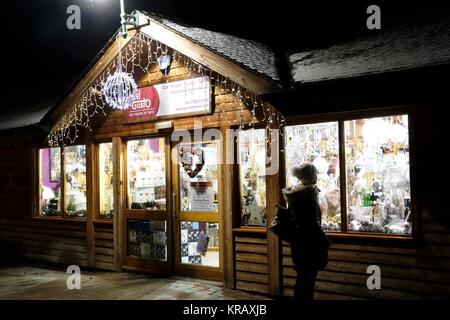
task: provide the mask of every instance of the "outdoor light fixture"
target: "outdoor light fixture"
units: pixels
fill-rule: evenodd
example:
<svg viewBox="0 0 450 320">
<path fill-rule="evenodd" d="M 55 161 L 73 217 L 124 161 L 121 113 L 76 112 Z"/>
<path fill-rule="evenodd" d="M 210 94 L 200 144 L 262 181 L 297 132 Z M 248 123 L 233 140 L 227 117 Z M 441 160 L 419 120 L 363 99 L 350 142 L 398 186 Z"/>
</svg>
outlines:
<svg viewBox="0 0 450 320">
<path fill-rule="evenodd" d="M 118 64 L 116 72 L 108 77 L 102 85 L 101 91 L 105 98 L 107 104 L 113 108 L 122 110 L 128 108 L 135 100 L 137 93 L 137 85 L 131 74 L 123 70 L 121 49 L 121 40 L 118 36 Z M 127 36 L 127 25 L 138 26 L 138 19 L 137 15 L 127 14 L 125 13 L 124 4 L 124 0 L 120 0 L 121 18 L 121 35 L 125 40 Z"/>
<path fill-rule="evenodd" d="M 171 57 L 169 54 L 165 53 L 163 53 L 157 60 L 158 65 L 160 70 L 163 75 L 168 75 L 170 71 L 171 61 Z"/>
<path fill-rule="evenodd" d="M 127 37 L 127 25 L 132 25 L 130 26 L 136 27 L 139 25 L 138 22 L 138 15 L 136 14 L 127 14 L 125 13 L 124 0 L 120 0 L 120 5 L 121 15 L 120 13 L 121 21 L 121 25 L 122 31 L 121 29 L 121 34 L 124 39 Z"/>
</svg>

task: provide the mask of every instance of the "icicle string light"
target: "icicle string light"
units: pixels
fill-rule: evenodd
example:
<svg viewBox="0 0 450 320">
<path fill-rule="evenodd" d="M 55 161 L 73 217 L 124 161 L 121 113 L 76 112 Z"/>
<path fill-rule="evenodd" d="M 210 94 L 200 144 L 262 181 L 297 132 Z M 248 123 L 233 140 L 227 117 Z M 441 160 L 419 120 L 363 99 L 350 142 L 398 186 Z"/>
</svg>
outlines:
<svg viewBox="0 0 450 320">
<path fill-rule="evenodd" d="M 237 104 L 239 115 L 235 120 L 227 120 L 226 109 L 216 111 L 220 120 L 226 121 L 230 125 L 235 125 L 242 129 L 253 128 L 257 120 L 256 116 L 259 110 L 267 132 L 266 137 L 266 142 L 269 146 L 273 140 L 272 131 L 276 126 L 282 132 L 285 125 L 284 116 L 273 108 L 258 95 L 195 61 L 188 57 L 141 33 L 136 33 L 122 50 L 121 54 L 109 64 L 82 95 L 79 101 L 72 108 L 54 127 L 48 135 L 48 142 L 51 148 L 74 144 L 79 137 L 80 130 L 92 130 L 90 126 L 90 118 L 99 114 L 106 116 L 108 105 L 102 94 L 102 85 L 121 65 L 123 72 L 133 75 L 139 70 L 147 75 L 149 80 L 152 67 L 156 64 L 159 57 L 172 51 L 172 61 L 187 68 L 189 73 L 209 77 L 213 93 L 218 96 L 232 94 L 235 98 L 231 103 Z M 247 109 L 251 110 L 252 118 L 248 123 L 244 123 L 243 112 Z M 206 121 L 209 121 L 209 115 L 205 113 Z"/>
</svg>

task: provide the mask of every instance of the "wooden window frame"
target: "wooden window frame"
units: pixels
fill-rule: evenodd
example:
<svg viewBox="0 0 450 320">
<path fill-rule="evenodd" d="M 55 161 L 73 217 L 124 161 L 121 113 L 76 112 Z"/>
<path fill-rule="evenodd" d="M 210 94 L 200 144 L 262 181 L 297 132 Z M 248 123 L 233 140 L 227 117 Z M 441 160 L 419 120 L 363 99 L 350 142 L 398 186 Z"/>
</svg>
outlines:
<svg viewBox="0 0 450 320">
<path fill-rule="evenodd" d="M 65 173 L 65 163 L 63 150 L 65 147 L 78 146 L 85 146 L 86 150 L 86 169 L 88 168 L 90 160 L 87 151 L 88 145 L 81 143 L 55 147 L 53 148 L 58 148 L 61 156 L 60 170 L 61 174 L 60 180 L 61 206 L 61 213 L 57 216 L 47 216 L 41 215 L 41 198 L 40 191 L 41 187 L 40 182 L 40 176 L 41 172 L 40 163 L 40 150 L 45 149 L 51 149 L 52 147 L 45 145 L 34 148 L 33 157 L 33 166 L 35 174 L 33 181 L 34 209 L 32 212 L 32 219 L 59 221 L 80 222 L 86 222 L 89 214 L 88 193 L 86 191 L 86 213 L 84 217 L 71 217 L 66 214 L 65 202 L 65 186 L 66 182 Z M 88 172 L 86 172 L 86 176 L 88 176 Z"/>
<path fill-rule="evenodd" d="M 353 239 L 389 241 L 402 241 L 409 242 L 416 241 L 419 237 L 419 210 L 417 192 L 416 188 L 415 161 L 414 119 L 415 115 L 414 106 L 399 107 L 373 109 L 316 115 L 311 115 L 291 117 L 286 119 L 286 126 L 302 125 L 329 122 L 338 122 L 339 138 L 339 157 L 340 175 L 339 180 L 340 184 L 341 218 L 341 231 L 326 231 L 327 235 L 332 238 L 339 239 L 344 239 L 348 238 Z M 410 235 L 401 235 L 382 233 L 376 233 L 353 231 L 348 230 L 347 216 L 348 212 L 347 199 L 347 182 L 345 142 L 345 121 L 392 116 L 407 115 L 408 119 L 409 166 L 410 176 L 411 204 L 411 216 L 412 230 Z M 286 171 L 285 168 L 281 173 L 282 180 L 280 185 L 284 188 L 286 185 Z M 284 156 L 283 163 L 286 160 Z"/>
</svg>

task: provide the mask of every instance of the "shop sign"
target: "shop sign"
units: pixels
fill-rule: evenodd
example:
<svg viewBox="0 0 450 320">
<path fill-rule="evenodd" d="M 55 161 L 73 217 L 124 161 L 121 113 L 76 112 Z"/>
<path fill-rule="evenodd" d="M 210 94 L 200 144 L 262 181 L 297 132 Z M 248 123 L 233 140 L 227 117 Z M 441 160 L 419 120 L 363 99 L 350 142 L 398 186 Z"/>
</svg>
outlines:
<svg viewBox="0 0 450 320">
<path fill-rule="evenodd" d="M 188 79 L 139 88 L 136 100 L 124 112 L 124 119 L 125 123 L 130 123 L 150 121 L 162 118 L 173 118 L 211 113 L 211 103 L 210 82 L 208 77 L 198 77 L 196 78 Z"/>
</svg>

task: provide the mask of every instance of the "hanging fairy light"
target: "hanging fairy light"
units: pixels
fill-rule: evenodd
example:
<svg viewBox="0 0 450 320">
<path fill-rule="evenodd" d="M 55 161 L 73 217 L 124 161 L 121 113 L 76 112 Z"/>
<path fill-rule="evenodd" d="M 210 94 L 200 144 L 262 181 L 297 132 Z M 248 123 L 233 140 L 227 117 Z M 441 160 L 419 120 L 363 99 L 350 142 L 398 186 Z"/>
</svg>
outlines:
<svg viewBox="0 0 450 320">
<path fill-rule="evenodd" d="M 98 77 L 92 82 L 90 87 L 83 93 L 78 102 L 74 104 L 71 110 L 59 120 L 48 135 L 48 142 L 51 147 L 63 146 L 67 143 L 74 143 L 78 137 L 80 131 L 86 128 L 92 131 L 90 127 L 90 118 L 100 114 L 107 115 L 105 108 L 107 104 L 114 108 L 126 108 L 132 104 L 134 94 L 137 90 L 137 86 L 132 76 L 138 69 L 149 76 L 156 64 L 161 72 L 167 71 L 163 67 L 169 67 L 173 63 L 184 66 L 191 75 L 207 76 L 211 81 L 211 89 L 219 96 L 233 95 L 234 99 L 224 102 L 224 104 L 235 104 L 239 113 L 239 119 L 235 119 L 231 122 L 228 114 L 229 108 L 221 108 L 215 112 L 221 121 L 227 121 L 231 125 L 237 124 L 241 129 L 254 127 L 259 122 L 265 124 L 267 133 L 266 138 L 269 147 L 276 134 L 272 134 L 272 128 L 279 128 L 281 136 L 286 123 L 284 117 L 259 95 L 237 84 L 226 77 L 217 73 L 183 54 L 171 48 L 171 59 L 162 56 L 169 54 L 169 48 L 165 48 L 164 44 L 141 33 L 136 33 L 132 38 L 123 48 L 119 45 L 119 59 L 109 63 Z M 243 112 L 246 108 L 251 111 L 250 118 L 245 120 Z M 209 122 L 210 116 L 205 113 L 205 119 Z M 256 117 L 258 112 L 262 119 Z"/>
</svg>

